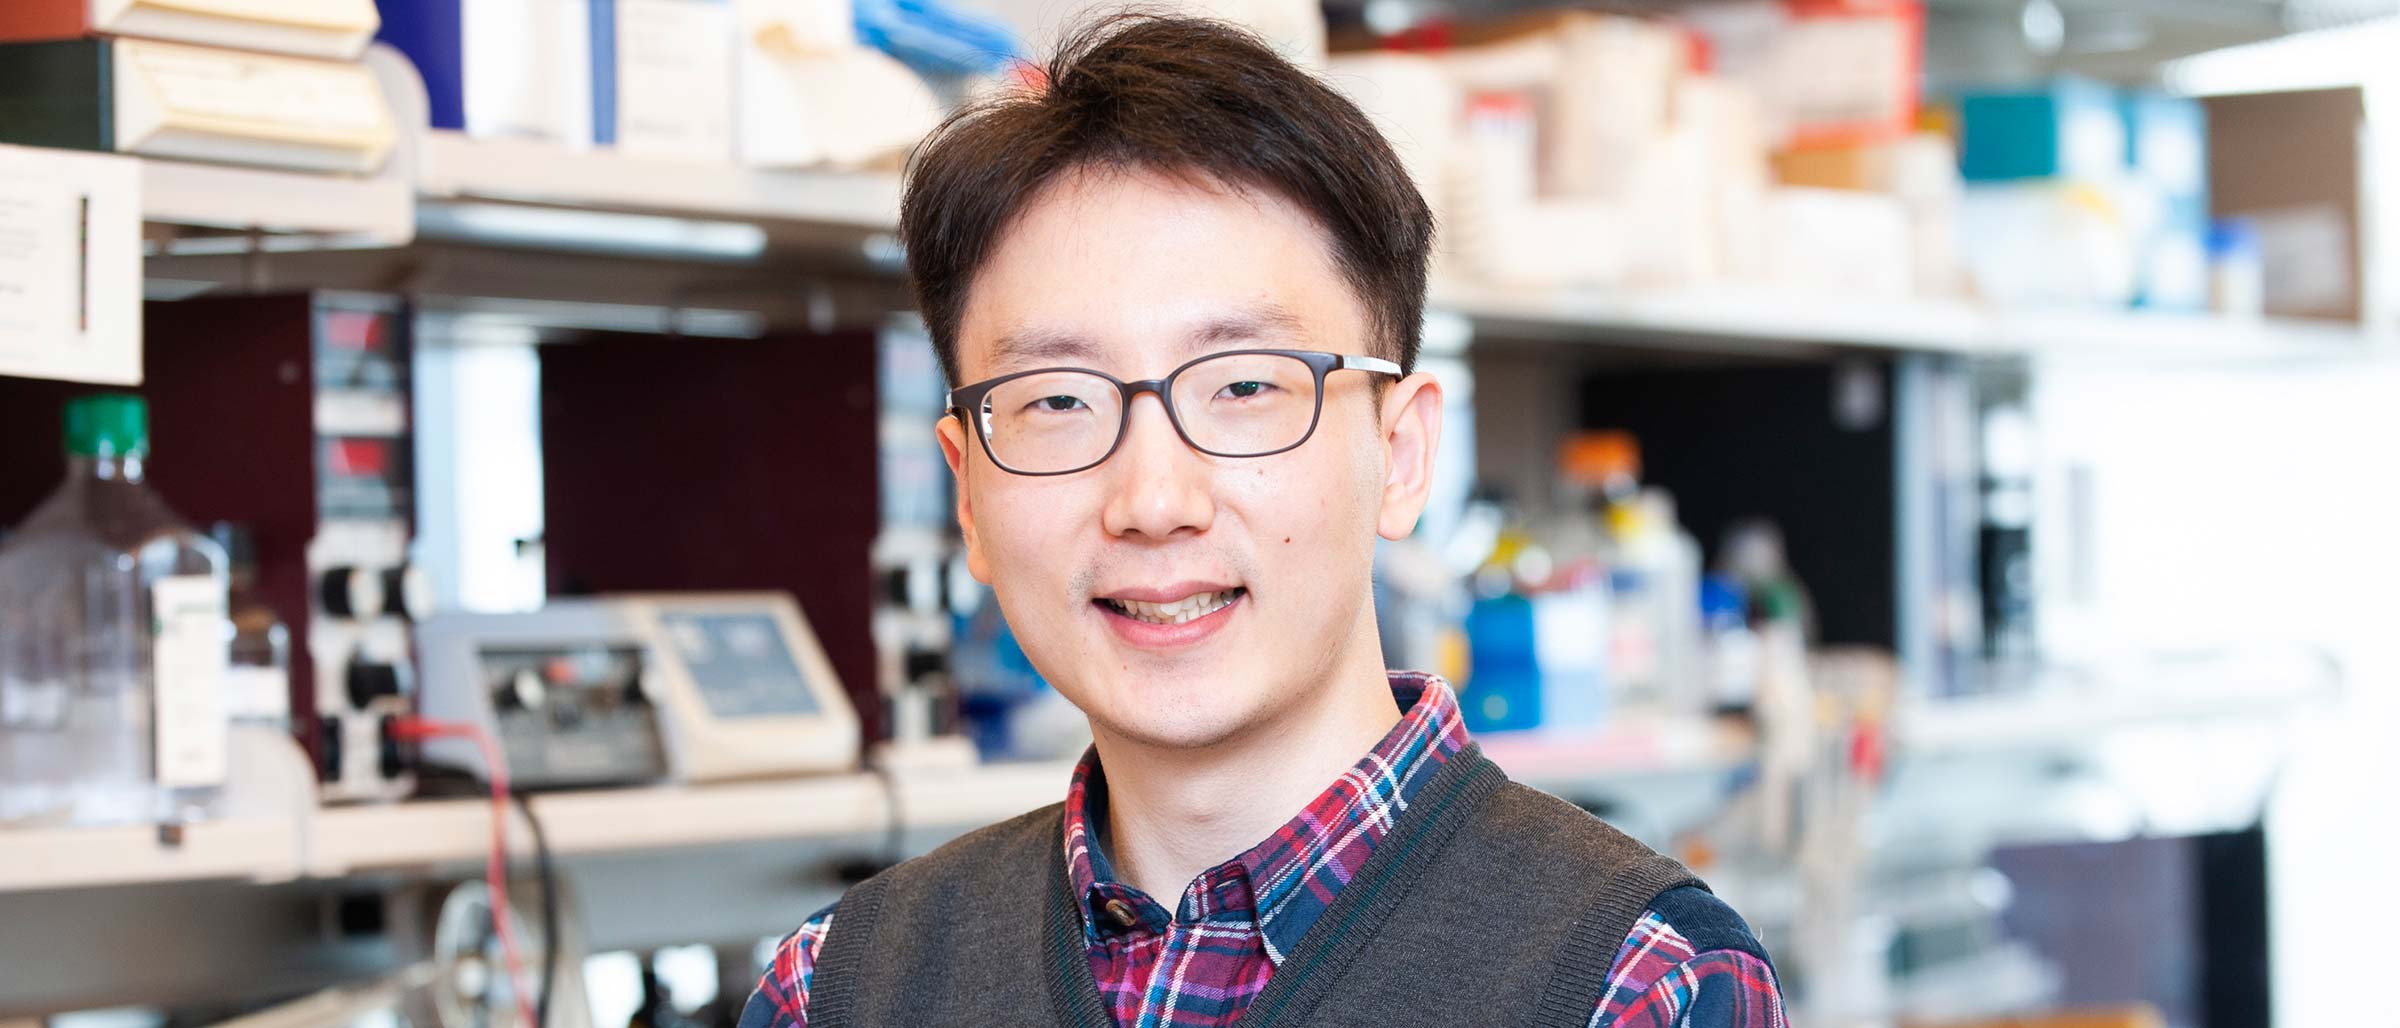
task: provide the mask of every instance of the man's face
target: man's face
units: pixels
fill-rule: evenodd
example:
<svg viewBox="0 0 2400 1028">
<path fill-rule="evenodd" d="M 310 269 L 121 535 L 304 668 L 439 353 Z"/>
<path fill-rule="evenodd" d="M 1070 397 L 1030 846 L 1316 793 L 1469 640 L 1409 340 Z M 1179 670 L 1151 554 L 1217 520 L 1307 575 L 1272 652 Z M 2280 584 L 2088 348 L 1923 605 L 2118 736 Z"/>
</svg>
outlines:
<svg viewBox="0 0 2400 1028">
<path fill-rule="evenodd" d="M 1135 398 L 1120 446 L 1103 464 L 1072 474 L 1036 478 L 1003 471 L 954 417 L 940 423 L 945 452 L 960 483 L 958 512 L 975 576 L 989 584 L 1035 668 L 1092 718 L 1096 731 L 1162 747 L 1206 747 L 1310 703 L 1338 670 L 1380 666 L 1370 597 L 1374 539 L 1407 534 L 1422 507 L 1438 424 L 1439 388 L 1420 375 L 1394 386 L 1387 376 L 1339 370 L 1325 377 L 1320 420 L 1304 445 L 1269 457 L 1219 458 L 1192 450 L 1175 431 L 1155 393 Z M 1374 354 L 1369 319 L 1354 290 L 1338 273 L 1325 232 L 1301 209 L 1265 192 L 1195 184 L 1153 173 L 1100 171 L 1063 176 L 1021 213 L 978 273 L 961 318 L 958 356 L 965 384 L 1035 367 L 1086 367 L 1129 381 L 1163 377 L 1193 358 L 1223 349 L 1268 348 Z"/>
</svg>

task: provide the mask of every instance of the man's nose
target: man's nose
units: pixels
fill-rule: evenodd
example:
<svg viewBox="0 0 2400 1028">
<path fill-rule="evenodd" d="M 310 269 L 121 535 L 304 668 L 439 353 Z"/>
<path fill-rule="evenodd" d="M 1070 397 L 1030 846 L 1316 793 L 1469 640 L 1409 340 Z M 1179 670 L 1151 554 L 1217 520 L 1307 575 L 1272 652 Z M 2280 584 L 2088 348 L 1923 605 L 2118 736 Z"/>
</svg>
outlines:
<svg viewBox="0 0 2400 1028">
<path fill-rule="evenodd" d="M 1184 531 L 1206 532 L 1213 521 L 1214 507 L 1210 481 L 1213 470 L 1211 459 L 1188 446 L 1175 429 L 1159 396 L 1151 392 L 1135 396 L 1118 450 L 1101 468 L 1109 477 L 1108 496 L 1102 512 L 1103 529 L 1113 536 L 1139 535 L 1162 540 Z"/>
</svg>

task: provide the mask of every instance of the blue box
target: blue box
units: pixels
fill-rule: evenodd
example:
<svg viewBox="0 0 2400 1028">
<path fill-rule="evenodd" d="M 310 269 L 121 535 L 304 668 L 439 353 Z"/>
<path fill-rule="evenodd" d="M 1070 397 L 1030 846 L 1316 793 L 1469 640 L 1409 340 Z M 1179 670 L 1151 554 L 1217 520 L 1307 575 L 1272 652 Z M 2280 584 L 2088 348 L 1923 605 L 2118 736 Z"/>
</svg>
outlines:
<svg viewBox="0 0 2400 1028">
<path fill-rule="evenodd" d="M 2190 222 L 2205 232 L 2208 215 L 2207 124 L 2205 108 L 2198 100 L 2148 92 L 2136 92 L 2125 95 L 2120 104 L 2126 139 L 2126 162 L 2134 177 L 2159 189 L 2178 220 Z"/>
<path fill-rule="evenodd" d="M 2035 179 L 2114 179 L 2127 168 L 2126 128 L 2115 91 L 2102 83 L 2062 78 L 2036 90 L 1961 91 L 1955 99 L 1959 115 L 1961 173 L 1969 182 L 1999 182 Z"/>
<path fill-rule="evenodd" d="M 2199 101 L 2152 92 L 2132 92 L 2120 97 L 2120 111 L 2125 127 L 2129 187 L 2146 198 L 2148 217 L 2137 240 L 2137 307 L 2175 310 L 2199 310 L 2207 308 L 2206 244 L 2210 226 L 2206 112 Z"/>
</svg>

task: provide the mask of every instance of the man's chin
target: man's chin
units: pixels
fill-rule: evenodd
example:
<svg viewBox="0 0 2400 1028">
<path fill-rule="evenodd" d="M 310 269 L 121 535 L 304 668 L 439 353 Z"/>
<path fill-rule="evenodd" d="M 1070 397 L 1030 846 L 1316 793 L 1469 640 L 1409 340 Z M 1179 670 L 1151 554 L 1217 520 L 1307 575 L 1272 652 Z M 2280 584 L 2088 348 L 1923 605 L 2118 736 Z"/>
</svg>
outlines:
<svg viewBox="0 0 2400 1028">
<path fill-rule="evenodd" d="M 1256 711 L 1223 703 L 1223 697 L 1210 697 L 1197 702 L 1146 702 L 1134 697 L 1121 708 L 1092 718 L 1096 733 L 1112 736 L 1124 743 L 1160 751 L 1196 752 L 1216 748 L 1247 734 L 1261 719 Z"/>
</svg>

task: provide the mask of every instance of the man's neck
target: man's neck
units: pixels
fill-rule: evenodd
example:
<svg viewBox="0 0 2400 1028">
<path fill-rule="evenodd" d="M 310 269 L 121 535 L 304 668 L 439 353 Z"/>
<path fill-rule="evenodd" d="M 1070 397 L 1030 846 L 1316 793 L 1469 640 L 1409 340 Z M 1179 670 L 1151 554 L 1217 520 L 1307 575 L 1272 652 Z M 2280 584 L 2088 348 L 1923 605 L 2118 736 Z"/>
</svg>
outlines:
<svg viewBox="0 0 2400 1028">
<path fill-rule="evenodd" d="M 1378 661 L 1340 676 L 1341 686 L 1324 688 L 1317 703 L 1219 745 L 1195 750 L 1167 749 L 1104 736 L 1097 740 L 1107 788 L 1106 847 L 1119 877 L 1174 910 L 1182 890 L 1202 872 L 1253 847 L 1302 810 L 1387 735 L 1401 713 Z"/>
</svg>

